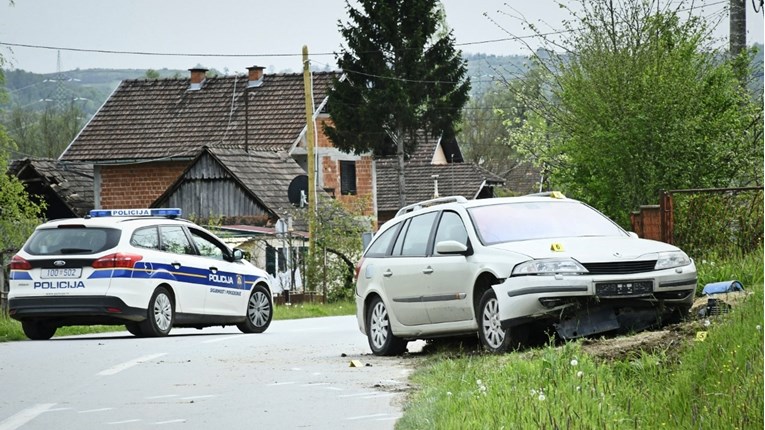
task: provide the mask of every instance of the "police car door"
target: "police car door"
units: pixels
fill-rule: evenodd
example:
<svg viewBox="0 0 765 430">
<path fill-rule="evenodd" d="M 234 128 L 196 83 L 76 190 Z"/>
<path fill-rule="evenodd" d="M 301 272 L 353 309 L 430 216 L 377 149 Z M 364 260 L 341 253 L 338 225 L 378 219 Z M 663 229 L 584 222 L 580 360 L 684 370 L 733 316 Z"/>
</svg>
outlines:
<svg viewBox="0 0 765 430">
<path fill-rule="evenodd" d="M 183 318 L 187 315 L 202 315 L 204 311 L 204 303 L 206 295 L 207 282 L 209 267 L 201 262 L 183 226 L 178 224 L 160 225 L 160 241 L 161 259 L 159 267 L 169 272 L 171 280 L 171 286 L 174 290 L 177 315 Z"/>
<path fill-rule="evenodd" d="M 205 315 L 230 315 L 240 316 L 245 314 L 247 301 L 250 297 L 245 281 L 244 264 L 230 261 L 230 252 L 227 246 L 211 235 L 202 230 L 189 227 L 188 230 L 204 264 L 208 271 L 205 307 Z"/>
</svg>

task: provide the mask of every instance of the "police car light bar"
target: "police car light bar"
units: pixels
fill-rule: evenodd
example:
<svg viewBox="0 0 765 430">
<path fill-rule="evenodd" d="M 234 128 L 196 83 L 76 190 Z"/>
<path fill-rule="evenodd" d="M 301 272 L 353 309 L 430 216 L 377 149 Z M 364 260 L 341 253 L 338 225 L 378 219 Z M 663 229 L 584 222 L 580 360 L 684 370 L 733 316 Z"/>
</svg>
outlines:
<svg viewBox="0 0 765 430">
<path fill-rule="evenodd" d="M 182 212 L 180 208 L 147 208 L 143 209 L 117 209 L 95 210 L 90 210 L 90 217 L 122 217 L 145 216 L 149 216 L 172 217 L 170 218 L 180 217 Z"/>
</svg>

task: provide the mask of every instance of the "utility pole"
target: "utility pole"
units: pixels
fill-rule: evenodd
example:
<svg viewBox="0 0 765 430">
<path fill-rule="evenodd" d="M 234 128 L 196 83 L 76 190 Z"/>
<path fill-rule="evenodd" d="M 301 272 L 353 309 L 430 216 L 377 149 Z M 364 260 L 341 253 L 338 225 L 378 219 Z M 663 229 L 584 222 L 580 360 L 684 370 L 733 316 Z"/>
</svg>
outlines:
<svg viewBox="0 0 765 430">
<path fill-rule="evenodd" d="M 742 52 L 746 45 L 746 13 L 745 0 L 730 0 L 730 18 L 730 37 L 729 35 L 730 53 L 731 57 L 736 57 Z"/>
<path fill-rule="evenodd" d="M 302 49 L 305 102 L 306 126 L 307 124 L 306 136 L 308 175 L 308 181 L 309 241 L 308 258 L 309 262 L 313 262 L 315 257 L 316 241 L 316 208 L 317 206 L 316 189 L 314 145 L 314 135 L 315 137 L 313 112 L 314 110 L 310 71 L 310 65 L 308 57 L 308 48 L 305 44 Z M 306 279 L 310 279 L 311 273 L 310 274 L 311 265 L 307 267 Z"/>
</svg>

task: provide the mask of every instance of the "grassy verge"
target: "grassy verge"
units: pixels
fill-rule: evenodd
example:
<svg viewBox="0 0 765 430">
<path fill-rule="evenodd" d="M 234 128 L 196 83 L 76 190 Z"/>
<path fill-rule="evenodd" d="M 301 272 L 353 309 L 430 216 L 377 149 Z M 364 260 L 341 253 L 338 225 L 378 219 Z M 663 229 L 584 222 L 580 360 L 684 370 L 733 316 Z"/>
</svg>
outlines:
<svg viewBox="0 0 765 430">
<path fill-rule="evenodd" d="M 274 320 L 280 320 L 343 315 L 351 315 L 355 314 L 355 303 L 349 301 L 326 304 L 298 304 L 290 306 L 275 306 L 274 311 Z M 96 326 L 76 326 L 62 327 L 57 330 L 56 336 L 64 336 L 97 333 L 121 331 L 125 330 L 124 326 L 94 325 Z M 0 316 L 0 342 L 22 340 L 26 338 L 19 322 L 10 318 L 4 316 Z"/>
<path fill-rule="evenodd" d="M 714 262 L 712 275 L 700 265 L 700 278 L 709 280 L 744 279 L 760 279 L 758 284 L 743 284 L 753 294 L 730 314 L 715 317 L 708 328 L 699 326 L 707 332 L 704 340 L 692 340 L 666 351 L 637 353 L 625 360 L 605 361 L 589 356 L 578 343 L 498 356 L 480 355 L 454 358 L 454 352 L 436 354 L 425 367 L 413 375 L 412 382 L 420 388 L 411 396 L 397 429 L 437 428 L 442 429 L 490 428 L 495 429 L 655 429 L 763 429 L 763 308 L 762 253 L 742 259 Z"/>
</svg>

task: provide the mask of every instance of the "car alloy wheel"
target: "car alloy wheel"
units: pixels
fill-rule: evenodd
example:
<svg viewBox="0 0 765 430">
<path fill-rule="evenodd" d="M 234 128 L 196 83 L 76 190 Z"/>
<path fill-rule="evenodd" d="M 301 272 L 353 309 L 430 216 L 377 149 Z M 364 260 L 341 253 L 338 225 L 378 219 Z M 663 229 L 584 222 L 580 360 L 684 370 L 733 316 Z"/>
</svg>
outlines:
<svg viewBox="0 0 765 430">
<path fill-rule="evenodd" d="M 497 298 L 492 298 L 485 303 L 482 313 L 482 320 L 481 322 L 486 342 L 491 349 L 499 349 L 505 341 L 506 333 L 501 327 L 499 316 L 499 307 Z"/>
<path fill-rule="evenodd" d="M 153 311 L 155 322 L 158 328 L 163 332 L 169 331 L 172 323 L 172 303 L 169 297 L 165 294 L 159 294 L 154 302 Z"/>
<path fill-rule="evenodd" d="M 376 296 L 371 303 L 367 319 L 367 334 L 370 347 L 375 355 L 385 356 L 398 355 L 406 351 L 406 341 L 394 335 L 392 331 L 388 312 L 383 300 Z"/>
<path fill-rule="evenodd" d="M 237 327 L 244 333 L 263 333 L 269 326 L 273 316 L 273 304 L 267 288 L 261 285 L 256 285 L 253 290 L 248 301 L 245 319 L 243 322 L 237 324 Z"/>
</svg>

